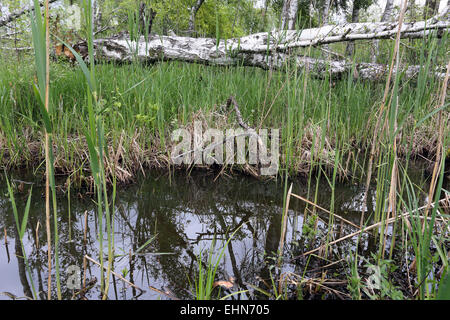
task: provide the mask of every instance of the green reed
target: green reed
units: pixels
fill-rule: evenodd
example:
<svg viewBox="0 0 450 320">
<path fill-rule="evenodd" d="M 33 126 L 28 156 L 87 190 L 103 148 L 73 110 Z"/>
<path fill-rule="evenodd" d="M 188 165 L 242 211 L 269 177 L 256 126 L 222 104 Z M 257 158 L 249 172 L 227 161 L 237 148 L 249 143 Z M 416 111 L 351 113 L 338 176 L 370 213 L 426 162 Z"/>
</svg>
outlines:
<svg viewBox="0 0 450 320">
<path fill-rule="evenodd" d="M 66 44 L 76 58 L 84 77 L 84 82 L 87 101 L 88 127 L 82 126 L 88 147 L 91 172 L 96 190 L 97 200 L 97 215 L 99 226 L 99 255 L 101 278 L 101 291 L 104 299 L 108 298 L 109 282 L 114 255 L 114 251 L 112 223 L 113 216 L 111 216 L 107 185 L 106 171 L 104 161 L 108 156 L 108 148 L 105 139 L 104 122 L 103 117 L 105 110 L 101 102 L 101 98 L 97 84 L 94 53 L 94 36 L 93 23 L 92 0 L 83 0 L 84 20 L 87 32 L 86 36 L 88 48 L 89 68 L 80 55 L 68 44 Z M 103 252 L 104 248 L 103 221 L 105 215 L 106 221 L 106 227 L 108 243 L 108 265 L 106 279 L 103 272 L 104 260 Z M 113 186 L 113 204 L 115 197 L 115 186 Z"/>
<path fill-rule="evenodd" d="M 61 301 L 61 292 L 59 262 L 59 240 L 57 214 L 56 191 L 54 173 L 53 134 L 53 129 L 52 120 L 54 113 L 54 109 L 50 104 L 50 79 L 49 48 L 50 44 L 49 35 L 49 10 L 48 1 L 45 2 L 45 7 L 44 20 L 42 17 L 39 1 L 34 0 L 34 11 L 31 15 L 31 22 L 33 43 L 35 54 L 35 61 L 37 81 L 33 88 L 40 108 L 41 120 L 44 124 L 45 146 L 46 180 L 46 216 L 48 251 L 48 299 L 51 300 L 51 242 L 50 219 L 50 195 L 49 187 L 51 187 L 53 210 L 55 267 L 57 290 L 57 297 Z"/>
</svg>

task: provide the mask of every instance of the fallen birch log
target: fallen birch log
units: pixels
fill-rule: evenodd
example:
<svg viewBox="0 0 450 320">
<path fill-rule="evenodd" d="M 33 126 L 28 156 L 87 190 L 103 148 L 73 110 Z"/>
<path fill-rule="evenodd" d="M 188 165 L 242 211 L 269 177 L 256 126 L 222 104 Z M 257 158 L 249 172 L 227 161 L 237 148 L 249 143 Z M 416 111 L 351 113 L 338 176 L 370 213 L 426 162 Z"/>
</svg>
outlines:
<svg viewBox="0 0 450 320">
<path fill-rule="evenodd" d="M 141 37 L 137 40 L 131 40 L 127 34 L 109 38 L 95 40 L 96 59 L 120 62 L 140 61 L 146 63 L 154 63 L 160 61 L 178 60 L 186 62 L 225 66 L 251 66 L 266 69 L 283 69 L 288 62 L 300 69 L 306 69 L 319 76 L 323 76 L 327 72 L 332 77 L 339 77 L 353 70 L 355 75 L 362 79 L 376 80 L 385 78 L 388 67 L 380 64 L 367 63 L 353 64 L 345 60 L 329 61 L 302 56 L 294 49 L 303 47 L 314 46 L 335 42 L 389 38 L 397 34 L 398 23 L 383 22 L 385 23 L 352 23 L 334 26 L 328 25 L 320 28 L 306 29 L 299 31 L 292 30 L 261 33 L 250 35 L 235 39 L 221 40 L 210 38 L 198 38 L 174 36 L 163 36 L 153 35 L 148 38 Z M 431 33 L 436 37 L 441 37 L 443 33 L 449 31 L 450 23 L 447 16 L 442 14 L 425 21 L 403 24 L 401 30 L 401 38 L 419 38 Z M 400 66 L 398 72 L 403 72 L 407 78 L 415 77 L 422 66 Z M 445 73 L 440 67 L 434 70 L 436 77 L 443 77 Z M 79 51 L 87 53 L 86 44 L 77 44 Z"/>
<path fill-rule="evenodd" d="M 322 78 L 327 75 L 333 78 L 341 78 L 348 73 L 354 77 L 363 80 L 384 80 L 389 70 L 387 65 L 371 63 L 360 63 L 354 64 L 350 61 L 342 60 L 327 60 L 319 59 L 280 52 L 259 53 L 245 52 L 222 52 L 212 49 L 208 39 L 200 38 L 201 39 L 163 36 L 157 39 L 153 38 L 147 44 L 142 37 L 139 43 L 119 38 L 101 39 L 95 40 L 96 59 L 120 63 L 132 62 L 134 60 L 144 63 L 154 63 L 162 61 L 178 61 L 223 66 L 247 66 L 261 68 L 265 70 L 284 70 L 289 63 L 291 69 L 295 68 L 309 72 L 315 77 Z M 421 66 L 416 65 L 412 66 L 400 66 L 398 70 L 394 69 L 393 73 L 402 72 L 406 78 L 415 78 L 421 69 Z M 445 68 L 436 67 L 434 71 L 435 76 L 443 79 L 445 75 Z M 76 45 L 80 52 L 87 52 L 86 44 L 81 43 Z"/>
</svg>

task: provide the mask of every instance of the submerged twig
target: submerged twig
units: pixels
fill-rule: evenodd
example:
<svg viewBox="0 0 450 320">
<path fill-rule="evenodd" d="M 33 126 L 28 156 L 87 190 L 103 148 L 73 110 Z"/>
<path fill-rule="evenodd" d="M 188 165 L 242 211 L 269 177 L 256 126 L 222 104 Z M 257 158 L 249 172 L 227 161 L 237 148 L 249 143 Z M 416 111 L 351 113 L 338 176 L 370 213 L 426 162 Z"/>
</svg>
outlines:
<svg viewBox="0 0 450 320">
<path fill-rule="evenodd" d="M 178 298 L 168 294 L 169 293 L 166 293 L 154 287 L 150 286 L 149 285 L 149 289 L 150 289 L 169 298 L 169 299 L 176 300 L 181 300 L 179 299 Z"/>
</svg>

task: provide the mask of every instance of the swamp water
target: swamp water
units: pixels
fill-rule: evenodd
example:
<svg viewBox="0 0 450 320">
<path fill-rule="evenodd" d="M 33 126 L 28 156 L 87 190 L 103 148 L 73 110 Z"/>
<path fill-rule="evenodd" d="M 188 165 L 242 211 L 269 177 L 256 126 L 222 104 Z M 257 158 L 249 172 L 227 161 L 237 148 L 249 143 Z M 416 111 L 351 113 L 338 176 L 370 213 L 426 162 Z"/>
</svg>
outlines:
<svg viewBox="0 0 450 320">
<path fill-rule="evenodd" d="M 189 176 L 180 172 L 170 176 L 166 173 L 153 172 L 139 179 L 133 185 L 118 189 L 115 203 L 114 224 L 115 251 L 114 270 L 145 292 L 133 288 L 116 277 L 112 277 L 109 293 L 109 299 L 167 299 L 166 294 L 181 299 L 192 299 L 195 288 L 194 281 L 198 273 L 199 252 L 205 265 L 212 242 L 216 238 L 215 253 L 217 257 L 225 242 L 236 228 L 240 227 L 227 246 L 216 275 L 216 280 L 234 280 L 234 287 L 221 295 L 242 290 L 250 291 L 231 297 L 235 299 L 263 299 L 268 297 L 254 290 L 254 286 L 270 291 L 271 275 L 277 262 L 275 254 L 279 248 L 282 231 L 283 192 L 284 184 L 281 180 L 263 181 L 239 175 L 215 179 L 215 174 L 195 171 Z M 58 214 L 60 241 L 59 253 L 62 294 L 64 299 L 71 299 L 74 291 L 67 285 L 83 279 L 73 270 L 83 270 L 83 258 L 85 254 L 99 262 L 98 224 L 94 200 L 85 194 L 82 198 L 75 190 L 71 190 L 70 207 L 67 194 L 58 196 Z M 31 296 L 31 285 L 23 259 L 17 257 L 20 253 L 20 244 L 5 180 L 1 179 L 0 190 L 0 226 L 2 235 L 0 247 L 0 299 L 11 299 L 7 292 L 19 297 Z M 46 298 L 47 286 L 47 252 L 46 247 L 44 185 L 40 180 L 34 183 L 27 228 L 23 240 L 24 249 L 30 265 L 35 291 L 42 291 L 40 298 Z M 282 267 L 277 272 L 291 272 L 301 276 L 304 271 L 306 259 L 290 259 L 318 246 L 318 242 L 308 242 L 304 222 L 305 211 L 310 216 L 314 208 L 295 198 L 290 198 Z M 335 213 L 359 225 L 365 186 L 348 183 L 335 185 Z M 323 208 L 330 209 L 331 190 L 325 178 L 321 178 L 315 201 L 315 181 L 311 181 L 309 196 L 307 181 L 294 178 L 292 192 L 314 201 Z M 23 214 L 30 187 L 24 183 L 22 192 L 16 191 L 15 195 L 19 214 Z M 88 261 L 86 275 L 87 281 L 94 278 L 100 280 L 100 266 Z M 100 299 L 100 286 L 98 281 L 84 296 L 88 299 Z M 315 210 L 322 220 L 317 220 L 318 229 L 327 230 L 328 213 Z M 356 230 L 352 227 L 341 223 L 337 218 L 334 223 L 342 236 Z M 343 242 L 337 247 L 344 253 L 355 247 L 351 242 Z M 413 178 L 420 185 L 426 185 L 422 174 L 418 170 Z M 56 299 L 56 283 L 53 275 L 52 296 Z M 107 236 L 104 232 L 104 254 L 107 255 Z M 11 176 L 9 180 L 17 180 L 27 178 Z M 341 270 L 341 279 L 345 279 L 344 271 Z M 371 194 L 374 199 L 375 190 L 371 189 Z M 371 204 L 366 215 L 370 216 Z M 86 230 L 86 243 L 83 237 Z M 147 246 L 140 248 L 150 240 Z M 161 291 L 152 290 L 149 286 Z M 314 268 L 313 263 L 308 268 Z"/>
</svg>

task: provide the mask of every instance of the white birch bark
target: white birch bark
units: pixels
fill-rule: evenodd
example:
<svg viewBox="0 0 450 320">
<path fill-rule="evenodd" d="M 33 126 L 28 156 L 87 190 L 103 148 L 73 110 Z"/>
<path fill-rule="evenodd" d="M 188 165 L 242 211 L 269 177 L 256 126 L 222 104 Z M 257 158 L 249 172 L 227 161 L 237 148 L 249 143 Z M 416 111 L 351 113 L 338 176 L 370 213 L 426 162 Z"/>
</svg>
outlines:
<svg viewBox="0 0 450 320">
<path fill-rule="evenodd" d="M 287 29 L 288 30 L 294 30 L 296 22 L 299 5 L 299 0 L 285 0 L 282 11 L 282 18 L 281 29 L 283 30 Z"/>
<path fill-rule="evenodd" d="M 327 61 L 298 56 L 294 53 L 296 48 L 335 42 L 354 40 L 389 38 L 397 34 L 398 23 L 350 23 L 339 26 L 325 26 L 320 28 L 306 29 L 299 32 L 291 30 L 252 34 L 238 39 L 222 40 L 218 43 L 212 38 L 199 38 L 172 36 L 151 36 L 147 41 L 142 36 L 138 42 L 131 41 L 128 36 L 95 40 L 96 58 L 120 62 L 130 62 L 136 59 L 143 62 L 152 63 L 164 60 L 172 60 L 217 65 L 242 65 L 257 67 L 265 69 L 281 69 L 290 58 L 300 70 L 306 68 L 319 76 L 323 75 L 326 70 L 334 77 L 339 77 L 350 70 L 352 65 L 344 61 Z M 439 36 L 445 30 L 449 30 L 450 24 L 449 20 L 439 21 L 440 15 L 428 20 L 412 23 L 403 23 L 401 33 L 402 37 L 417 38 L 429 33 Z M 387 68 L 382 65 L 366 63 L 355 66 L 360 79 L 383 79 Z M 420 66 L 413 66 L 406 69 L 400 68 L 406 72 L 406 76 L 412 76 L 420 70 Z M 436 70 L 436 75 L 441 77 L 441 71 Z"/>
<path fill-rule="evenodd" d="M 189 21 L 188 30 L 189 34 L 192 34 L 195 30 L 195 18 L 198 11 L 205 0 L 197 0 L 195 4 L 191 9 L 191 11 Z"/>
<path fill-rule="evenodd" d="M 387 0 L 386 3 L 381 19 L 381 22 L 388 22 L 392 18 L 393 4 L 393 0 Z M 376 60 L 379 54 L 379 42 L 380 41 L 376 40 L 373 43 L 372 62 L 372 63 L 376 63 Z"/>
<path fill-rule="evenodd" d="M 331 0 L 325 0 L 324 3 L 324 5 L 322 13 L 322 26 L 329 24 L 328 23 L 329 17 L 329 13 L 331 2 Z"/>
<path fill-rule="evenodd" d="M 387 0 L 386 3 L 385 10 L 384 8 L 383 14 L 381 18 L 381 22 L 385 22 L 389 21 L 392 17 L 393 5 L 393 0 Z"/>
<path fill-rule="evenodd" d="M 322 14 L 322 26 L 328 25 L 329 15 L 331 0 L 325 0 Z M 324 47 L 322 47 L 326 50 L 324 52 L 324 56 L 326 59 L 330 58 L 330 56 L 327 52 L 329 51 L 329 47 L 328 44 L 324 44 Z"/>
<path fill-rule="evenodd" d="M 223 59 L 231 54 L 246 53 L 265 53 L 274 51 L 281 52 L 286 52 L 296 48 L 321 45 L 331 43 L 359 40 L 382 39 L 388 39 L 397 34 L 398 23 L 351 23 L 340 25 L 329 25 L 318 28 L 304 29 L 300 31 L 290 30 L 257 33 L 239 38 L 224 40 L 220 40 L 218 44 L 214 38 L 199 38 L 172 36 L 153 36 L 148 40 L 149 56 L 156 52 L 160 54 L 176 53 L 181 55 L 185 52 L 191 54 L 199 59 Z M 444 31 L 448 31 L 450 26 L 450 20 L 439 20 L 440 16 L 436 16 L 428 20 L 410 23 L 403 23 L 400 33 L 402 38 L 420 38 L 431 33 L 435 36 L 440 37 Z M 99 39 L 95 41 L 98 46 L 102 43 L 121 46 L 124 52 L 130 51 L 129 47 L 135 50 L 137 44 L 139 48 L 139 55 L 148 55 L 142 51 L 146 46 L 145 39 L 141 39 L 139 43 L 131 41 L 125 37 L 121 38 Z"/>
<path fill-rule="evenodd" d="M 356 23 L 359 22 L 360 8 L 356 2 L 358 1 L 354 0 L 353 1 L 353 3 L 351 21 L 352 23 Z M 350 57 L 353 57 L 355 50 L 355 46 L 354 42 L 350 42 L 347 44 L 346 51 L 346 55 Z"/>
<path fill-rule="evenodd" d="M 327 73 L 333 78 L 340 78 L 355 68 L 354 75 L 363 80 L 384 80 L 388 71 L 388 66 L 370 63 L 362 63 L 354 65 L 347 61 L 332 61 L 287 54 L 283 52 L 272 52 L 268 55 L 260 52 L 252 52 L 248 50 L 229 54 L 221 47 L 217 52 L 214 39 L 197 38 L 185 42 L 186 38 L 165 36 L 150 41 L 148 45 L 150 49 L 146 52 L 144 40 L 140 43 L 137 51 L 129 46 L 125 39 L 101 39 L 95 41 L 96 53 L 97 58 L 118 62 L 130 62 L 134 59 L 147 63 L 154 63 L 162 60 L 167 61 L 174 60 L 186 62 L 225 66 L 242 65 L 256 67 L 264 69 L 283 69 L 288 61 L 300 70 L 306 70 L 316 77 L 323 78 Z M 399 72 L 404 72 L 406 78 L 414 78 L 421 69 L 421 66 L 399 67 Z M 445 78 L 445 70 L 436 69 L 435 76 L 441 78 Z M 398 71 L 394 68 L 394 74 Z"/>
</svg>

